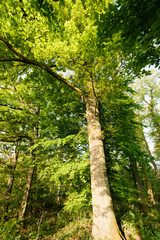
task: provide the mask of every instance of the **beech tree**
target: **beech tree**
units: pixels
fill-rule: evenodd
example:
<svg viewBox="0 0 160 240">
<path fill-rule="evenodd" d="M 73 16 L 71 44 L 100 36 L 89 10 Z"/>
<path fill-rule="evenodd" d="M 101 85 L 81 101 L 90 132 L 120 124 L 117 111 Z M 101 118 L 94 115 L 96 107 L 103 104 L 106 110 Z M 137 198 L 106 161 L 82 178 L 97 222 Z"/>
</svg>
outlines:
<svg viewBox="0 0 160 240">
<path fill-rule="evenodd" d="M 147 142 L 146 137 L 144 133 L 145 128 L 144 130 L 143 123 L 148 129 L 148 133 L 150 137 L 150 139 L 154 142 L 155 146 L 153 150 L 155 154 L 159 152 L 159 115 L 158 111 L 159 107 L 159 70 L 154 68 L 149 69 L 150 71 L 150 75 L 144 74 L 140 77 L 142 78 L 137 78 L 133 84 L 133 89 L 135 89 L 136 93 L 135 98 L 137 102 L 141 105 L 142 109 L 143 110 L 139 111 L 139 115 L 140 121 L 142 125 L 141 133 L 140 133 L 142 138 L 144 142 L 145 148 L 149 156 L 150 156 L 151 162 L 154 168 L 158 178 L 159 180 L 159 172 L 158 168 L 156 164 L 156 159 L 158 155 L 153 156 Z"/>
<path fill-rule="evenodd" d="M 78 219 L 76 204 L 81 201 L 78 208 L 86 212 L 89 205 L 90 197 L 88 167 L 88 143 L 89 141 L 91 184 L 93 215 L 92 239 L 110 239 L 115 240 L 124 239 L 117 224 L 112 202 L 111 193 L 118 203 L 114 206 L 117 214 L 136 208 L 137 202 L 142 213 L 148 213 L 147 203 L 147 191 L 143 180 L 144 173 L 141 169 L 144 164 L 149 172 L 149 159 L 141 149 L 143 148 L 136 134 L 135 110 L 137 106 L 129 96 L 134 93 L 128 85 L 134 76 L 129 65 L 127 54 L 123 47 L 123 37 L 120 33 L 112 35 L 108 33 L 113 24 L 110 19 L 114 11 L 111 11 L 118 5 L 106 0 L 98 2 L 77 0 L 52 1 L 48 0 L 38 1 L 30 0 L 10 0 L 6 1 L 2 0 L 0 4 L 1 27 L 0 42 L 0 74 L 2 96 L 0 97 L 1 111 L 0 136 L 3 143 L 21 141 L 22 145 L 19 151 L 19 161 L 26 157 L 25 166 L 17 166 L 25 171 L 29 169 L 27 182 L 27 174 L 22 174 L 23 181 L 24 197 L 19 190 L 19 195 L 22 200 L 19 221 L 24 220 L 27 207 L 31 214 L 38 209 L 42 212 L 37 224 L 37 240 L 39 236 L 39 229 L 45 213 L 44 208 L 47 204 L 53 206 L 53 202 L 60 210 L 63 204 L 64 209 L 73 211 Z M 108 28 L 105 35 L 102 27 L 98 28 L 101 23 L 106 27 L 106 23 L 102 16 L 106 16 L 109 21 Z M 87 143 L 85 129 L 86 125 L 88 130 L 88 141 Z M 32 211 L 32 199 L 36 208 Z M 36 177 L 32 180 L 34 170 Z M 120 207 L 119 200 L 124 203 Z M 101 32 L 104 38 L 99 38 Z M 28 195 L 31 189 L 30 201 Z M 108 172 L 109 176 L 110 188 L 108 181 Z M 151 232 L 146 236 L 152 236 Z M 52 200 L 51 204 L 48 195 Z M 7 124 L 3 123 L 7 119 Z M 116 195 L 119 190 L 120 195 Z M 127 178 L 126 182 L 123 175 Z"/>
<path fill-rule="evenodd" d="M 86 106 L 86 113 L 90 153 L 90 161 L 92 194 L 93 218 L 92 239 L 113 239 L 117 240 L 123 238 L 118 228 L 114 213 L 106 171 L 105 157 L 103 145 L 103 139 L 101 131 L 101 126 L 99 118 L 98 99 L 100 92 L 100 84 L 107 84 L 119 71 L 121 63 L 119 59 L 119 55 L 114 44 L 114 40 L 108 42 L 108 45 L 101 51 L 98 44 L 97 28 L 95 24 L 95 15 L 99 14 L 108 4 L 106 0 L 99 4 L 88 1 L 85 2 L 81 1 L 73 2 L 68 0 L 63 3 L 46 1 L 42 3 L 33 1 L 10 1 L 1 3 L 2 10 L 1 14 L 2 22 L 2 33 L 0 37 L 1 43 L 1 55 L 0 59 L 3 76 L 7 74 L 5 69 L 23 65 L 28 65 L 37 67 L 53 76 L 53 85 L 56 78 L 60 82 L 66 85 L 79 95 L 79 100 L 84 102 Z M 68 78 L 58 72 L 60 71 L 64 72 L 72 69 L 73 74 Z"/>
</svg>

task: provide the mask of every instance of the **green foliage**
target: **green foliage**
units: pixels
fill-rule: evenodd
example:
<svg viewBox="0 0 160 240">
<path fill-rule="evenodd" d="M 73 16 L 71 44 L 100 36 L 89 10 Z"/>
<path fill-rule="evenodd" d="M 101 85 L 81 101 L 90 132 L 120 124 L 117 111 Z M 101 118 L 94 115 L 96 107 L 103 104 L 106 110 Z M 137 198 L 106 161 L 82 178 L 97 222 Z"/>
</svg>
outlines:
<svg viewBox="0 0 160 240">
<path fill-rule="evenodd" d="M 151 70 L 149 75 L 143 74 L 141 78 L 137 78 L 133 84 L 133 88 L 134 88 L 137 94 L 135 94 L 135 98 L 136 102 L 142 106 L 141 110 L 139 114 L 141 115 L 142 121 L 148 129 L 148 133 L 152 138 L 155 144 L 155 154 L 158 158 L 159 154 L 159 145 L 160 129 L 159 122 L 160 118 L 159 111 L 159 102 L 160 96 L 159 91 L 160 93 L 159 84 L 159 80 L 160 74 L 159 70 L 155 68 L 154 68 L 153 68 L 147 70 Z"/>
<path fill-rule="evenodd" d="M 8 221 L 4 221 L 6 220 L 1 221 L 0 226 L 0 238 L 4 239 L 5 240 L 11 239 L 10 240 L 18 239 L 16 240 L 21 239 L 21 235 L 19 231 L 19 230 L 21 223 L 16 220 L 18 219 L 15 218 L 11 219 Z"/>
<path fill-rule="evenodd" d="M 90 239 L 91 227 L 91 221 L 86 218 L 82 218 L 81 220 L 76 220 L 70 223 L 64 228 L 62 229 L 54 235 L 55 239 L 63 239 L 70 240 L 75 239 L 80 240 L 85 240 Z"/>
<path fill-rule="evenodd" d="M 158 240 L 160 239 L 159 230 L 159 222 L 158 224 L 157 219 L 154 218 L 154 215 L 150 215 L 146 217 L 143 216 L 134 212 L 129 211 L 123 218 L 122 223 L 123 227 L 127 229 L 127 231 L 132 233 L 132 239 L 135 239 L 134 236 L 136 233 L 139 233 L 143 240 L 144 239 L 148 239 Z"/>
<path fill-rule="evenodd" d="M 84 99 L 88 93 L 88 83 L 92 82 L 92 87 L 94 94 L 99 102 L 100 115 L 106 158 L 106 162 L 114 207 L 119 223 L 122 219 L 123 224 L 133 233 L 139 232 L 144 239 L 158 239 L 159 224 L 157 219 L 142 216 L 137 209 L 138 200 L 132 173 L 133 163 L 137 163 L 137 168 L 142 184 L 145 199 L 144 203 L 148 206 L 147 190 L 145 180 L 147 169 L 158 203 L 158 181 L 149 165 L 149 158 L 138 135 L 139 125 L 136 120 L 136 111 L 140 108 L 134 100 L 135 93 L 129 84 L 135 76 L 131 70 L 136 66 L 130 64 L 132 59 L 135 64 L 140 61 L 136 70 L 139 71 L 146 62 L 158 62 L 159 50 L 158 45 L 159 35 L 157 31 L 159 24 L 158 8 L 153 17 L 153 15 L 157 2 L 150 6 L 145 0 L 141 5 L 134 1 L 119 1 L 115 4 L 111 1 L 88 1 L 76 0 L 52 1 L 48 0 L 36 1 L 2 0 L 0 4 L 1 28 L 2 35 L 0 41 L 0 139 L 3 143 L 1 147 L 2 154 L 1 159 L 0 180 L 3 193 L 0 197 L 2 222 L 1 238 L 6 239 L 69 239 L 89 239 L 91 230 L 91 201 L 89 156 L 85 112 L 85 103 Z M 35 169 L 23 224 L 18 222 L 17 218 L 27 179 L 28 169 L 31 165 Z M 18 161 L 15 170 L 11 169 L 15 146 L 18 140 L 20 144 Z M 15 178 L 10 193 L 6 192 L 8 180 L 11 175 Z M 157 97 L 153 104 L 157 104 L 159 100 L 158 85 L 154 93 Z M 153 121 L 149 121 L 155 128 L 155 119 L 159 119 L 158 110 Z M 145 4 L 146 8 L 141 18 L 138 13 L 143 11 Z M 80 89 L 80 95 L 71 90 Z M 144 91 L 148 90 L 146 83 L 144 83 Z M 69 89 L 66 83 L 71 84 L 72 88 Z M 35 139 L 35 127 L 38 133 Z M 158 145 L 160 140 L 155 136 Z M 124 20 L 120 21 L 122 14 Z M 34 155 L 34 161 L 30 155 Z M 3 42 L 3 37 L 7 43 Z"/>
<path fill-rule="evenodd" d="M 151 2 L 146 0 L 144 1 L 117 0 L 117 1 L 109 5 L 108 9 L 100 15 L 101 16 L 97 19 L 97 23 L 99 27 L 99 34 L 101 38 L 101 43 L 106 43 L 111 36 L 113 38 L 118 35 L 119 37 L 117 43 L 120 52 L 121 50 L 125 59 L 129 63 L 127 63 L 129 70 L 133 69 L 136 74 L 140 72 L 147 64 L 155 64 L 158 68 L 159 64 L 159 45 L 160 37 L 158 29 L 160 25 L 160 5 L 158 0 L 155 0 Z"/>
</svg>

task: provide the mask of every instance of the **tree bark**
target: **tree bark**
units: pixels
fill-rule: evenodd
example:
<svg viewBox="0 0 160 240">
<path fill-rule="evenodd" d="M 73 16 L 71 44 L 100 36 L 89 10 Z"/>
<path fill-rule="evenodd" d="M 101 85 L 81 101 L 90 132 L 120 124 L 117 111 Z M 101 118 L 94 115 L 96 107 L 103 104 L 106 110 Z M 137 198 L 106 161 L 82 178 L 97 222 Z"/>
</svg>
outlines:
<svg viewBox="0 0 160 240">
<path fill-rule="evenodd" d="M 153 165 L 154 169 L 159 180 L 160 182 L 160 173 L 154 160 L 150 150 L 147 142 L 143 131 L 142 130 L 142 134 L 145 146 L 147 152 L 150 157 L 152 165 Z"/>
<path fill-rule="evenodd" d="M 153 192 L 150 180 L 149 181 L 148 176 L 145 176 L 145 179 L 147 187 L 147 191 L 150 205 L 154 206 L 155 205 L 155 201 Z"/>
<path fill-rule="evenodd" d="M 7 193 L 11 193 L 13 185 L 14 177 L 15 169 L 17 164 L 19 151 L 18 146 L 19 148 L 19 144 L 18 142 L 15 149 L 15 153 L 14 155 L 12 164 L 11 169 L 11 173 L 8 179 L 7 188 Z"/>
<path fill-rule="evenodd" d="M 61 184 L 59 184 L 57 188 L 57 203 L 60 208 L 61 205 L 61 198 L 60 194 L 61 190 Z"/>
<path fill-rule="evenodd" d="M 18 159 L 19 151 L 19 143 L 17 142 L 15 149 L 15 153 L 13 159 L 11 168 L 11 172 L 8 179 L 7 188 L 6 197 L 7 195 L 7 202 L 5 210 L 7 214 L 8 213 L 9 203 L 9 202 L 11 195 L 13 185 L 15 172 L 16 167 Z"/>
<path fill-rule="evenodd" d="M 93 89 L 92 91 L 92 85 L 89 90 L 88 97 L 85 99 L 86 103 L 86 112 L 88 132 L 90 153 L 90 162 L 91 180 L 92 196 L 93 216 L 93 220 L 92 235 L 91 239 L 96 240 L 119 240 L 124 239 L 119 230 L 116 220 L 113 208 L 110 192 L 108 180 L 106 172 L 106 167 L 104 151 L 103 142 L 101 131 L 101 127 L 99 117 L 98 103 L 95 95 Z"/>
<path fill-rule="evenodd" d="M 153 95 L 153 90 L 151 87 L 150 92 L 150 96 L 151 98 L 149 106 L 150 106 L 150 110 L 152 121 L 156 130 L 157 133 L 160 138 L 160 126 L 159 121 L 157 121 L 155 112 L 154 107 L 154 103 L 153 105 L 154 100 Z M 147 151 L 151 159 L 151 162 L 153 166 L 159 180 L 160 182 L 160 173 L 155 162 L 150 150 L 147 142 L 143 131 L 142 132 L 146 148 Z"/>
<path fill-rule="evenodd" d="M 146 204 L 143 202 L 145 202 L 145 198 L 143 194 L 143 192 L 141 180 L 138 173 L 138 170 L 136 162 L 133 162 L 132 165 L 132 169 L 133 177 L 135 185 L 135 189 L 136 188 L 138 192 L 138 196 L 139 204 L 138 202 L 140 212 L 144 213 L 145 214 L 149 213 L 148 212 L 148 208 Z"/>
<path fill-rule="evenodd" d="M 29 167 L 28 176 L 26 185 L 22 201 L 21 208 L 21 209 L 19 213 L 18 220 L 22 220 L 24 218 L 27 206 L 29 194 L 31 187 L 32 179 L 34 171 L 34 167 Z"/>
<path fill-rule="evenodd" d="M 19 213 L 18 220 L 20 220 L 24 219 L 25 214 L 27 207 L 29 195 L 31 188 L 32 182 L 34 171 L 35 168 L 33 167 L 29 167 L 27 182 L 26 184 L 24 193 L 21 205 L 21 209 Z M 38 137 L 38 128 L 36 125 L 34 128 L 34 138 L 32 143 L 31 141 L 31 146 L 33 146 L 35 142 L 35 141 Z M 30 154 L 31 160 L 32 162 L 35 158 L 35 155 L 33 149 Z"/>
</svg>

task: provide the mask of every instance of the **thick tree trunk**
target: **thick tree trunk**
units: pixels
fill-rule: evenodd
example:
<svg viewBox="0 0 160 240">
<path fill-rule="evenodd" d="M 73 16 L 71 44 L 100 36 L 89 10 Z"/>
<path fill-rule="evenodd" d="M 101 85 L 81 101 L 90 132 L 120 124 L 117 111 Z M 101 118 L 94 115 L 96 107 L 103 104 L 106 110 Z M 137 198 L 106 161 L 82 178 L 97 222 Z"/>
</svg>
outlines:
<svg viewBox="0 0 160 240">
<path fill-rule="evenodd" d="M 91 180 L 92 195 L 93 217 L 92 238 L 90 239 L 97 240 L 119 240 L 123 239 L 119 230 L 116 220 L 113 208 L 112 203 L 108 181 L 106 173 L 106 167 L 104 151 L 102 136 L 101 131 L 101 127 L 99 117 L 98 103 L 93 91 L 90 88 L 90 92 L 86 100 L 86 114 L 88 126 L 89 145 L 90 151 L 90 158 Z"/>
<path fill-rule="evenodd" d="M 142 213 L 146 214 L 148 213 L 148 209 L 146 204 L 143 202 L 145 202 L 145 198 L 143 194 L 143 192 L 141 180 L 138 173 L 138 170 L 136 162 L 133 162 L 132 165 L 132 169 L 133 177 L 135 185 L 135 187 L 138 191 L 139 209 Z"/>
</svg>

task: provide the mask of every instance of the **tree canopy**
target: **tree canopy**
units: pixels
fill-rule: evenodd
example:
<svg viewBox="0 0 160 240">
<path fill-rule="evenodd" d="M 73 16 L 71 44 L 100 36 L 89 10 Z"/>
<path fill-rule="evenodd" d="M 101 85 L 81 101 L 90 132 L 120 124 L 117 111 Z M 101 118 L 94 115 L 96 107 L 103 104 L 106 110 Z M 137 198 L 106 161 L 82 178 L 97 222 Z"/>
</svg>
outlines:
<svg viewBox="0 0 160 240">
<path fill-rule="evenodd" d="M 160 26 L 160 4 L 158 0 L 150 1 L 129 1 L 118 0 L 108 6 L 107 11 L 102 13 L 98 21 L 99 29 L 99 34 L 102 39 L 102 41 L 106 42 L 109 36 L 118 35 L 117 43 L 120 47 L 124 54 L 132 64 L 129 65 L 130 69 L 132 67 L 136 73 L 138 72 L 148 64 L 153 64 L 157 67 L 159 67 L 159 52 L 160 36 L 158 30 Z"/>
</svg>

